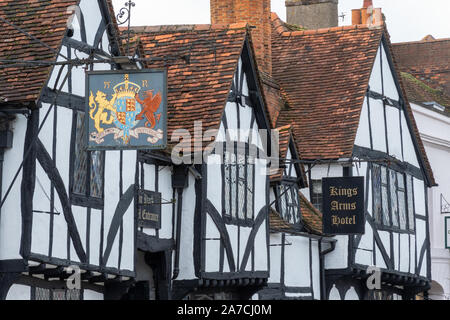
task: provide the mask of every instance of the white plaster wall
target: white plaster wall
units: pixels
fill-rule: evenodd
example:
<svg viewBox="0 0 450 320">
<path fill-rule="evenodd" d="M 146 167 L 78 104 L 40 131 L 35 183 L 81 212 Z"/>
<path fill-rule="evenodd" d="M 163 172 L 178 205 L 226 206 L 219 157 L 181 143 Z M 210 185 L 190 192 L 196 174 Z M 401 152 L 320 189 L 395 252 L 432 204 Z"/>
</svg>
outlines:
<svg viewBox="0 0 450 320">
<path fill-rule="evenodd" d="M 310 268 L 309 242 L 308 238 L 293 236 L 286 234 L 286 242 L 293 245 L 285 245 L 285 285 L 288 287 L 311 287 Z"/>
<path fill-rule="evenodd" d="M 194 225 L 195 203 L 196 196 L 195 191 L 195 179 L 189 172 L 189 187 L 183 191 L 183 199 L 192 199 L 189 201 L 183 201 L 182 214 L 182 225 L 180 244 L 181 242 L 180 251 L 180 272 L 177 280 L 184 280 L 195 279 L 195 273 L 193 257 L 193 247 L 194 241 L 193 237 L 194 233 Z"/>
<path fill-rule="evenodd" d="M 31 289 L 29 286 L 21 285 L 13 284 L 15 285 L 12 285 L 8 292 L 6 299 L 7 300 L 11 300 L 15 301 L 22 300 L 20 301 L 30 300 L 31 298 Z"/>
<path fill-rule="evenodd" d="M 84 290 L 83 292 L 83 296 L 84 300 L 89 301 L 95 301 L 104 300 L 104 297 L 102 293 L 100 293 L 90 290 Z"/>
<path fill-rule="evenodd" d="M 268 282 L 271 283 L 280 283 L 281 279 L 281 269 L 280 271 L 282 261 L 281 260 L 281 254 L 282 246 L 281 248 L 282 240 L 282 233 L 271 233 L 270 236 L 270 274 Z"/>
<path fill-rule="evenodd" d="M 20 174 L 3 206 L 1 209 L 0 232 L 0 260 L 21 259 L 20 252 L 21 228 L 22 223 L 20 206 L 21 200 L 21 195 L 20 188 L 22 180 L 22 174 Z M 4 155 L 2 187 L 2 200 L 6 193 L 7 189 L 11 183 L 18 168 L 23 159 L 24 145 L 24 141 L 27 125 L 27 119 L 23 116 L 19 114 L 12 124 L 14 133 L 13 142 L 13 148 L 6 150 Z"/>
</svg>

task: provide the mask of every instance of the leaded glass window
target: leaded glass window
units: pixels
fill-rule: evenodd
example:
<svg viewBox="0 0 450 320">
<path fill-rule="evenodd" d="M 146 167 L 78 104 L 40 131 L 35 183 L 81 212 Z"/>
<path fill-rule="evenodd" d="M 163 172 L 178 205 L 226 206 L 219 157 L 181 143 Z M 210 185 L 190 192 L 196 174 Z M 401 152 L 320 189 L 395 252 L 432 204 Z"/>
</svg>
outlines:
<svg viewBox="0 0 450 320">
<path fill-rule="evenodd" d="M 86 180 L 87 174 L 88 152 L 84 151 L 84 147 L 86 139 L 86 132 L 84 123 L 85 119 L 84 113 L 80 112 L 77 112 L 76 127 L 76 138 L 75 142 L 74 163 L 73 188 L 73 193 L 80 195 L 86 195 Z"/>
<path fill-rule="evenodd" d="M 413 177 L 412 177 L 408 175 L 407 178 L 407 194 L 408 214 L 408 219 L 409 225 L 408 223 L 409 230 L 414 231 L 415 229 L 415 212 L 414 203 L 413 182 Z"/>
<path fill-rule="evenodd" d="M 85 150 L 86 137 L 85 122 L 85 114 L 82 112 L 77 112 L 75 124 L 75 142 L 73 158 L 73 172 L 72 193 L 78 196 L 99 199 L 103 199 L 103 188 L 104 152 L 100 151 L 95 151 L 89 152 Z M 90 176 L 90 180 L 86 178 Z"/>
<path fill-rule="evenodd" d="M 405 180 L 404 175 L 400 173 L 397 173 L 397 187 L 398 187 L 397 191 L 398 199 L 399 220 L 400 228 L 406 231 L 407 227 L 406 207 L 406 203 Z"/>
<path fill-rule="evenodd" d="M 249 156 L 248 152 L 241 151 L 236 153 L 225 152 L 224 159 L 224 216 L 240 220 L 244 220 L 253 219 L 254 213 L 253 211 L 254 193 L 255 188 L 254 183 L 255 167 L 254 160 Z"/>
<path fill-rule="evenodd" d="M 311 199 L 312 204 L 320 211 L 322 211 L 322 180 L 312 180 Z"/>
<path fill-rule="evenodd" d="M 392 222 L 393 226 L 398 227 L 399 225 L 399 218 L 398 220 L 399 214 L 398 204 L 397 191 L 397 174 L 394 170 L 389 170 L 390 176 L 390 186 L 391 204 Z"/>
<path fill-rule="evenodd" d="M 382 207 L 383 209 L 382 203 L 382 199 L 381 192 L 382 188 L 381 183 L 381 167 L 377 165 L 374 165 L 373 168 L 372 172 L 373 186 L 373 197 L 374 201 L 373 206 L 373 216 L 375 220 L 378 224 L 382 222 Z"/>
<path fill-rule="evenodd" d="M 32 290 L 34 290 L 34 300 L 41 301 L 51 301 L 49 300 L 58 301 L 74 301 L 81 300 L 81 290 L 56 289 L 49 289 L 37 287 L 33 287 Z"/>
<path fill-rule="evenodd" d="M 406 182 L 404 174 L 379 165 L 373 165 L 372 170 L 373 185 L 374 217 L 376 222 L 385 226 L 399 228 L 407 231 L 409 220 L 414 220 L 414 214 L 412 192 L 412 183 L 410 175 L 407 177 Z M 414 230 L 414 225 L 411 230 Z"/>
<path fill-rule="evenodd" d="M 296 224 L 300 223 L 300 210 L 299 193 L 298 195 L 299 190 L 295 184 L 281 184 L 279 189 L 280 205 L 280 209 L 282 217 L 288 222 L 292 224 Z"/>
<path fill-rule="evenodd" d="M 389 226 L 390 224 L 389 204 L 388 187 L 388 175 L 387 170 L 385 167 L 381 167 L 381 183 L 382 203 L 383 223 L 384 225 Z"/>
</svg>

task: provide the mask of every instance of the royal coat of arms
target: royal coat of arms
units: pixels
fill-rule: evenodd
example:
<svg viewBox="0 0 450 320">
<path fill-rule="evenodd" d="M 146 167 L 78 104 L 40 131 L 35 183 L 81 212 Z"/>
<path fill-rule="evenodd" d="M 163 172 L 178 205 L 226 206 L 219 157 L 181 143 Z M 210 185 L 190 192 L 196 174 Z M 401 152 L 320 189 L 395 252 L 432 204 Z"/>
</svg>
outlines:
<svg viewBox="0 0 450 320">
<path fill-rule="evenodd" d="M 88 86 L 89 90 L 88 101 L 88 149 L 100 149 L 141 148 L 150 149 L 155 148 L 162 149 L 165 145 L 165 124 L 166 118 L 165 79 L 154 72 L 147 76 L 145 72 L 131 73 L 111 73 L 101 74 L 92 72 L 88 76 Z M 166 74 L 161 71 L 162 76 Z"/>
</svg>

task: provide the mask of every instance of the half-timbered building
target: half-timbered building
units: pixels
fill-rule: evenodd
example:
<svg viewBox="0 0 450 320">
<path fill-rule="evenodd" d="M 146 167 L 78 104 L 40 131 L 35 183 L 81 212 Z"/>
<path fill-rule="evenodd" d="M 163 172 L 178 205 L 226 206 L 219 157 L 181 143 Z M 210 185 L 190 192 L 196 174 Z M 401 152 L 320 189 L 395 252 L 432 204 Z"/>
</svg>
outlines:
<svg viewBox="0 0 450 320">
<path fill-rule="evenodd" d="M 171 278 L 171 295 L 173 299 L 248 299 L 267 282 L 269 275 L 269 222 L 268 218 L 269 182 L 268 171 L 270 148 L 263 136 L 270 138 L 270 127 L 262 94 L 248 27 L 245 23 L 232 25 L 212 25 L 137 27 L 133 29 L 140 42 L 141 56 L 154 58 L 172 56 L 172 60 L 160 63 L 152 61 L 152 66 L 166 66 L 168 71 L 169 136 L 173 137 L 169 148 L 172 153 L 173 186 L 176 202 L 174 224 L 175 242 Z M 162 182 L 164 178 L 160 175 L 156 180 Z"/>
<path fill-rule="evenodd" d="M 317 300 L 323 299 L 323 295 L 325 286 L 323 269 L 324 257 L 327 252 L 323 250 L 324 245 L 332 247 L 327 251 L 332 252 L 335 240 L 325 236 L 322 232 L 322 214 L 306 198 L 300 190 L 308 187 L 307 178 L 303 167 L 300 163 L 295 140 L 290 125 L 275 129 L 279 132 L 279 143 L 281 166 L 270 177 L 271 182 L 270 199 L 271 203 L 270 222 L 270 255 L 271 259 L 270 276 L 267 287 L 258 293 L 258 298 L 265 300 L 282 299 Z"/>
<path fill-rule="evenodd" d="M 353 14 L 354 22 L 352 26 L 307 31 L 293 31 L 291 26 L 284 24 L 276 15 L 272 16 L 272 34 L 273 76 L 285 93 L 285 106 L 279 111 L 278 125 L 293 123 L 294 133 L 300 137 L 297 144 L 302 159 L 312 161 L 308 166 L 310 191 L 307 196 L 319 209 L 322 201 L 321 179 L 325 177 L 360 176 L 365 178 L 365 201 L 366 219 L 365 234 L 357 236 L 336 236 L 337 241 L 335 250 L 326 256 L 325 263 L 327 288 L 326 297 L 330 299 L 413 299 L 416 294 L 429 290 L 431 275 L 427 196 L 427 188 L 435 184 L 432 173 L 393 55 L 388 33 L 379 10 L 374 10 L 373 21 L 367 20 L 367 7 Z M 381 288 L 369 291 L 366 282 L 370 265 L 381 269 Z"/>
<path fill-rule="evenodd" d="M 120 298 L 135 278 L 135 205 L 136 169 L 139 163 L 136 151 L 86 151 L 85 144 L 85 95 L 85 72 L 89 70 L 116 70 L 122 67 L 114 62 L 101 63 L 97 61 L 121 55 L 118 39 L 118 31 L 111 1 L 99 0 L 64 1 L 4 1 L 0 3 L 1 35 L 0 54 L 2 61 L 0 72 L 1 117 L 8 120 L 5 131 L 10 140 L 3 150 L 3 169 L 1 179 L 0 266 L 0 298 L 48 300 Z M 81 273 L 81 285 L 69 291 L 65 280 L 78 269 Z M 90 59 L 88 64 L 79 63 L 81 59 Z"/>
</svg>

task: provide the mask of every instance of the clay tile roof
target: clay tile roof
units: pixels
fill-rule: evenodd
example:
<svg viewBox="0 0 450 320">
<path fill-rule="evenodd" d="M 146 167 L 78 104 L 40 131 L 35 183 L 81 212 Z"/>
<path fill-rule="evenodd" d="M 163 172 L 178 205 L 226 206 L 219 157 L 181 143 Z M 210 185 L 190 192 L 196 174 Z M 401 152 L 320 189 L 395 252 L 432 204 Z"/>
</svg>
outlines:
<svg viewBox="0 0 450 320">
<path fill-rule="evenodd" d="M 53 49 L 57 51 L 66 32 L 67 20 L 69 16 L 66 9 L 72 5 L 77 5 L 78 0 L 2 0 L 0 4 L 0 16 L 6 19 L 45 43 Z M 0 68 L 0 96 L 5 98 L 10 102 L 17 102 L 24 103 L 35 102 L 38 98 L 42 89 L 48 78 L 51 68 L 47 66 L 37 67 L 20 67 Z M 4 22 L 0 20 L 0 59 L 8 60 L 12 59 L 23 60 L 55 60 L 56 55 L 53 51 L 38 43 Z M 0 61 L 0 66 L 6 64 Z"/>
<path fill-rule="evenodd" d="M 67 9 L 71 6 L 79 4 L 79 0 L 0 0 L 0 16 L 40 40 L 57 52 L 66 33 L 68 19 L 70 15 Z M 51 66 L 40 66 L 32 67 L 23 65 L 0 68 L 0 103 L 6 99 L 9 104 L 24 104 L 28 105 L 37 101 L 43 88 L 47 81 L 51 71 Z M 55 61 L 57 57 L 55 52 L 29 37 L 7 23 L 0 21 L 0 60 L 21 60 L 30 61 L 34 60 Z M 113 7 L 112 0 L 105 0 L 113 23 L 113 29 L 118 33 Z M 0 62 L 0 67 L 4 66 L 5 62 Z"/>
<path fill-rule="evenodd" d="M 278 212 L 271 208 L 270 212 L 269 221 L 270 231 L 273 232 L 278 232 L 283 231 L 288 232 L 293 230 L 293 226 L 285 221 L 280 215 Z"/>
<path fill-rule="evenodd" d="M 291 32 L 287 30 L 276 14 L 272 14 L 272 24 L 273 76 L 282 89 L 287 105 L 282 109 L 278 118 L 277 125 L 292 124 L 294 133 L 301 138 L 297 143 L 299 154 L 306 160 L 351 158 L 362 108 L 372 69 L 381 40 L 384 34 L 388 49 L 392 51 L 389 35 L 385 26 L 381 26 L 369 28 L 365 25 L 357 25 L 324 29 Z M 421 154 L 430 185 L 435 184 L 434 177 L 409 104 L 404 91 L 401 77 L 397 75 L 406 101 L 406 107 Z M 395 57 L 393 57 L 395 67 L 397 72 Z"/>
<path fill-rule="evenodd" d="M 403 81 L 408 98 L 411 102 L 413 102 L 421 104 L 427 102 L 435 102 L 446 108 L 445 114 L 450 116 L 450 96 L 446 95 L 443 90 L 435 89 L 408 73 L 404 72 L 401 73 Z"/>
<path fill-rule="evenodd" d="M 354 26 L 345 30 L 341 27 L 326 29 L 279 33 L 275 29 L 272 33 L 273 65 L 273 75 L 283 90 L 288 105 L 280 113 L 277 125 L 293 124 L 294 133 L 302 139 L 296 144 L 303 159 L 335 159 L 352 156 L 354 141 L 360 118 L 360 113 L 369 80 L 372 67 L 382 35 L 382 29 L 360 28 Z M 279 26 L 278 18 L 272 15 L 273 27 Z"/>
<path fill-rule="evenodd" d="M 155 61 L 147 65 L 148 68 L 167 68 L 168 74 L 168 132 L 169 138 L 176 129 L 188 129 L 194 141 L 202 139 L 193 135 L 195 121 L 202 121 L 203 130 L 218 129 L 220 125 L 224 108 L 231 88 L 233 76 L 247 35 L 247 27 L 244 23 L 234 25 L 196 25 L 174 26 L 142 27 L 133 28 L 140 40 L 143 50 L 143 58 L 171 58 L 164 61 Z M 203 141 L 202 146 L 206 147 L 211 141 Z"/>
<path fill-rule="evenodd" d="M 435 39 L 430 35 L 420 41 L 397 43 L 393 45 L 393 50 L 397 60 L 400 70 L 411 74 L 428 85 L 435 89 L 440 89 L 450 96 L 450 38 L 439 39 Z"/>
<path fill-rule="evenodd" d="M 310 201 L 300 192 L 299 192 L 302 217 L 305 224 L 306 228 L 308 228 L 310 232 L 320 235 L 322 235 L 322 220 L 323 216 L 321 212 L 314 207 Z"/>
<path fill-rule="evenodd" d="M 323 235 L 322 230 L 322 213 L 315 208 L 305 197 L 300 191 L 299 191 L 301 212 L 304 225 L 307 232 L 318 235 Z M 277 211 L 271 208 L 270 212 L 269 223 L 271 232 L 285 232 L 294 234 L 300 232 L 296 227 L 285 221 Z"/>
</svg>

